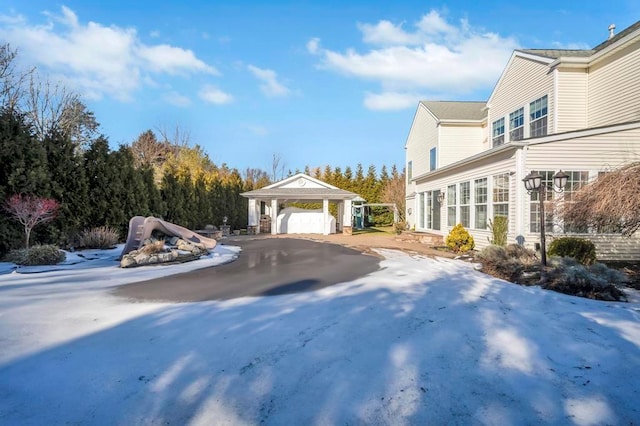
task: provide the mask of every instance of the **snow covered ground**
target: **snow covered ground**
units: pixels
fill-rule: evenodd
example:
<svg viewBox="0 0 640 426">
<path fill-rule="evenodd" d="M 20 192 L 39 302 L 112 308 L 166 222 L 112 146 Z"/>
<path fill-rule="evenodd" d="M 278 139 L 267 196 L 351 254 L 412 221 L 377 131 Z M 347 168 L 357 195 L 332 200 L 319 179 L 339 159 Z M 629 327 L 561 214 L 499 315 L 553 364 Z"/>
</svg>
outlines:
<svg viewBox="0 0 640 426">
<path fill-rule="evenodd" d="M 261 424 L 465 424 L 640 424 L 640 304 L 599 302 L 506 283 L 476 271 L 461 261 L 425 258 L 394 251 L 379 250 L 385 257 L 380 271 L 354 281 L 303 294 L 183 304 L 132 303 L 109 294 L 110 289 L 121 284 L 226 262 L 238 254 L 226 245 L 205 259 L 182 265 L 118 269 L 113 257 L 88 260 L 54 271 L 29 274 L 9 273 L 13 265 L 0 264 L 0 345 L 0 425 L 77 424 Z"/>
</svg>

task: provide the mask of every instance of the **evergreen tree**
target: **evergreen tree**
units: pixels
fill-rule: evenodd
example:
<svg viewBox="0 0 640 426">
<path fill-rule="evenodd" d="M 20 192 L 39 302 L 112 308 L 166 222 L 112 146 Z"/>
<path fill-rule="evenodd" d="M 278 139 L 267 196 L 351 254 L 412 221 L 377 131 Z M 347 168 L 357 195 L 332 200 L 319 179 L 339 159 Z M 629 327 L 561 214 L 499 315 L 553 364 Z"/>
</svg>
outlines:
<svg viewBox="0 0 640 426">
<path fill-rule="evenodd" d="M 356 167 L 356 172 L 354 180 L 353 186 L 356 192 L 361 193 L 365 190 L 364 185 L 364 176 L 363 167 L 361 163 L 358 163 Z M 366 197 L 363 194 L 363 197 L 368 201 L 366 202 L 371 202 L 371 200 Z"/>
<path fill-rule="evenodd" d="M 144 187 L 144 190 L 148 197 L 148 215 L 163 218 L 166 214 L 166 206 L 163 201 L 159 188 L 156 184 L 155 173 L 153 166 L 148 165 L 138 169 L 141 174 Z"/>
<path fill-rule="evenodd" d="M 119 170 L 113 170 L 113 163 L 109 161 L 110 155 L 110 150 L 107 139 L 102 136 L 91 143 L 84 154 L 84 166 L 88 189 L 89 199 L 87 213 L 87 226 L 92 227 L 110 225 L 108 218 L 112 209 L 120 208 L 119 203 L 111 197 L 113 193 L 112 188 L 117 182 L 113 182 L 118 179 Z"/>
<path fill-rule="evenodd" d="M 45 151 L 41 144 L 37 142 L 23 116 L 9 110 L 3 109 L 0 114 L 0 204 L 5 202 L 14 194 L 29 194 L 44 197 L 49 196 L 49 176 Z M 11 220 L 7 214 L 0 212 L 0 256 L 13 247 L 20 247 L 22 240 L 21 227 Z"/>
<path fill-rule="evenodd" d="M 346 166 L 343 176 L 343 186 L 339 188 L 349 191 L 352 191 L 357 193 L 354 183 L 352 170 L 350 166 Z"/>
<path fill-rule="evenodd" d="M 50 197 L 61 203 L 56 218 L 50 225 L 39 230 L 38 235 L 46 236 L 47 241 L 64 245 L 73 243 L 73 239 L 87 224 L 89 208 L 88 184 L 82 156 L 78 154 L 77 144 L 70 137 L 56 129 L 46 135 L 43 144 L 46 152 L 50 177 Z"/>
</svg>

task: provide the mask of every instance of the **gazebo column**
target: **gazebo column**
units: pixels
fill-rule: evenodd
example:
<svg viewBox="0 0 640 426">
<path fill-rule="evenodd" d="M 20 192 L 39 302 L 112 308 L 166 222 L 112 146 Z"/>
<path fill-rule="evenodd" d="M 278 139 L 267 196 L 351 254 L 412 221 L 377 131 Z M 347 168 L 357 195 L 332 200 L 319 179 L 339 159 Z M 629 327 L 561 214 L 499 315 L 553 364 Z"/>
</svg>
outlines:
<svg viewBox="0 0 640 426">
<path fill-rule="evenodd" d="M 344 200 L 343 204 L 344 204 L 342 215 L 342 233 L 348 235 L 352 235 L 352 200 Z"/>
<path fill-rule="evenodd" d="M 256 199 L 252 198 L 248 200 L 248 232 L 258 234 L 259 232 L 259 204 Z"/>
<path fill-rule="evenodd" d="M 273 235 L 277 235 L 278 233 L 277 229 L 278 201 L 277 199 L 272 199 L 271 202 L 271 234 Z"/>
<path fill-rule="evenodd" d="M 325 235 L 329 235 L 330 231 L 330 226 L 328 218 L 329 214 L 329 201 L 327 198 L 323 199 L 323 234 Z"/>
</svg>

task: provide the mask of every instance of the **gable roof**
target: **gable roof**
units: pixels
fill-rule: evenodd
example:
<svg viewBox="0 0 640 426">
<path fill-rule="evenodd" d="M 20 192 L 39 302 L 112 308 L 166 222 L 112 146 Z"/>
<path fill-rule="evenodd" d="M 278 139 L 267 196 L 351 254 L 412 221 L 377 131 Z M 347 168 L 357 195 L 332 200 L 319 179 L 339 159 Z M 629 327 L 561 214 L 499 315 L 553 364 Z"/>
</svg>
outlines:
<svg viewBox="0 0 640 426">
<path fill-rule="evenodd" d="M 304 173 L 299 173 L 269 185 L 262 189 L 271 189 L 275 188 L 284 187 L 296 181 L 301 179 L 308 182 L 311 182 L 319 186 L 330 189 L 340 189 L 336 187 L 318 179 L 312 177 Z"/>
<path fill-rule="evenodd" d="M 557 59 L 561 57 L 589 57 L 596 51 L 592 49 L 584 50 L 556 49 L 518 49 L 515 51 L 526 53 L 543 57 L 551 59 Z"/>
<path fill-rule="evenodd" d="M 481 121 L 487 117 L 487 112 L 485 108 L 487 102 L 459 101 L 421 101 L 420 103 L 426 107 L 438 120 L 466 120 Z"/>
<path fill-rule="evenodd" d="M 588 58 L 612 45 L 640 28 L 640 22 L 639 20 L 613 37 L 604 41 L 591 49 L 516 49 L 516 51 L 534 55 L 551 59 L 558 59 L 562 57 L 581 58 Z"/>
<path fill-rule="evenodd" d="M 639 29 L 640 29 L 640 21 L 637 22 L 628 27 L 610 39 L 606 40 L 600 44 L 593 48 L 594 53 L 599 51 L 605 48 L 623 38 L 629 34 Z"/>
<path fill-rule="evenodd" d="M 272 199 L 289 200 L 320 200 L 324 199 L 337 200 L 350 200 L 358 196 L 358 194 L 338 188 L 320 180 L 307 175 L 303 173 L 299 173 L 263 188 L 242 193 L 240 195 L 247 198 L 266 200 Z"/>
</svg>

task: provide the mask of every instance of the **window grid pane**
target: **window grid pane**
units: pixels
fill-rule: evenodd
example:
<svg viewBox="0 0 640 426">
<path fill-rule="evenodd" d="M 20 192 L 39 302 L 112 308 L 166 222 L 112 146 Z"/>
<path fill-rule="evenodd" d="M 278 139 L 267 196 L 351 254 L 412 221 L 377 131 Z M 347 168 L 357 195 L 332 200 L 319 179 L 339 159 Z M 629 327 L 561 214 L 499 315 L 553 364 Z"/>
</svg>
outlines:
<svg viewBox="0 0 640 426">
<path fill-rule="evenodd" d="M 457 224 L 456 209 L 456 185 L 449 185 L 447 188 L 447 226 L 454 226 Z"/>
<path fill-rule="evenodd" d="M 523 139 L 524 135 L 524 108 L 517 109 L 517 111 L 510 113 L 509 119 L 510 139 L 511 141 L 515 141 Z"/>
<path fill-rule="evenodd" d="M 531 192 L 530 213 L 530 232 L 540 232 L 539 206 L 539 195 L 538 191 Z M 553 179 L 554 171 L 537 171 L 542 177 L 541 185 L 545 185 L 545 202 L 551 201 L 553 198 Z M 553 226 L 553 215 L 548 207 L 545 211 L 545 226 L 547 230 L 551 230 Z M 536 171 L 532 171 L 534 174 Z"/>
<path fill-rule="evenodd" d="M 475 219 L 474 228 L 479 229 L 485 229 L 487 225 L 487 201 L 488 197 L 487 190 L 487 178 L 482 178 L 474 181 L 475 209 Z"/>
<path fill-rule="evenodd" d="M 494 147 L 504 144 L 505 122 L 504 117 L 494 122 L 493 121 L 492 139 Z"/>
<path fill-rule="evenodd" d="M 539 136 L 543 136 L 547 134 L 547 116 L 548 112 L 547 97 L 546 95 L 530 103 L 530 136 L 533 137 Z"/>
</svg>

